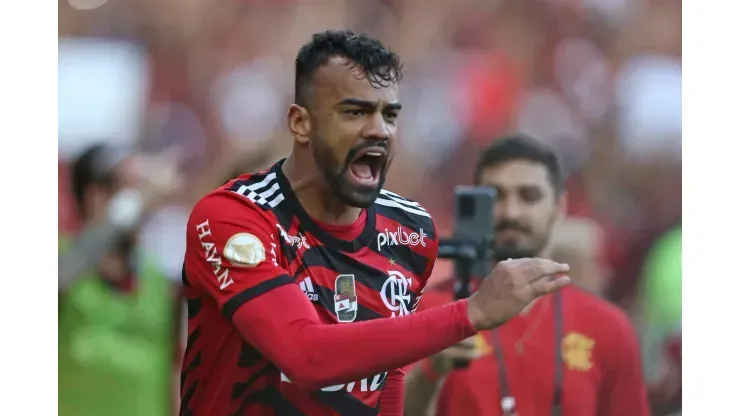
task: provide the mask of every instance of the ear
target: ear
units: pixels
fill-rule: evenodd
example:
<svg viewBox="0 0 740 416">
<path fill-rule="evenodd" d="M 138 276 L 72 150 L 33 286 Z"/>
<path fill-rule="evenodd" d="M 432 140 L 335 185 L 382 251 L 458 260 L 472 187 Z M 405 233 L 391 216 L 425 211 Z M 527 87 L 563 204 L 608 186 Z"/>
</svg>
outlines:
<svg viewBox="0 0 740 416">
<path fill-rule="evenodd" d="M 291 104 L 288 110 L 287 117 L 287 122 L 288 128 L 295 140 L 302 144 L 307 144 L 309 140 L 311 128 L 311 120 L 307 108 L 295 104 Z"/>
</svg>

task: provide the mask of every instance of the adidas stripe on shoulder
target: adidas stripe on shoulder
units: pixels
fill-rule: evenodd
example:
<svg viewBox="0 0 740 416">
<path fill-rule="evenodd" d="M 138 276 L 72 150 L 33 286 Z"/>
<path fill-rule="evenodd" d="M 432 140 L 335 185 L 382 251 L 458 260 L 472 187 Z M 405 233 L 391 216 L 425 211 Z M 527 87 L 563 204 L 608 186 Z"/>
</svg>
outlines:
<svg viewBox="0 0 740 416">
<path fill-rule="evenodd" d="M 399 195 L 387 190 L 382 190 L 375 202 L 376 204 L 388 207 L 400 209 L 408 213 L 424 217 L 431 218 L 431 216 L 419 203 L 404 198 Z"/>
<path fill-rule="evenodd" d="M 424 229 L 431 240 L 437 240 L 435 222 L 430 214 L 417 202 L 410 200 L 390 191 L 382 189 L 375 202 L 375 210 L 377 214 L 386 217 L 412 229 Z"/>
<path fill-rule="evenodd" d="M 259 178 L 243 180 L 238 180 L 228 189 L 247 198 L 256 204 L 266 209 L 269 207 L 274 208 L 280 204 L 285 198 L 281 191 L 277 178 L 276 173 L 272 172 L 260 180 Z"/>
</svg>

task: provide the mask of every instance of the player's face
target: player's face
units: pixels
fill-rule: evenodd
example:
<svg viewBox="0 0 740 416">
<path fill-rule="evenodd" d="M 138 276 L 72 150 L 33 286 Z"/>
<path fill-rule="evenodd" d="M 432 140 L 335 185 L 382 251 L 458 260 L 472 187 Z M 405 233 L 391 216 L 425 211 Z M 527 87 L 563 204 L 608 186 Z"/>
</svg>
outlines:
<svg viewBox="0 0 740 416">
<path fill-rule="evenodd" d="M 544 165 L 526 160 L 512 160 L 486 168 L 481 172 L 480 185 L 489 186 L 497 190 L 497 197 L 494 212 L 495 229 L 494 233 L 495 239 L 494 249 L 496 258 L 500 260 L 511 258 L 533 257 L 538 255 L 548 243 L 553 225 L 560 216 L 560 212 L 563 205 L 548 177 L 548 170 Z"/>
<path fill-rule="evenodd" d="M 337 198 L 347 205 L 358 207 L 368 207 L 373 203 L 382 187 L 393 156 L 397 128 L 396 122 L 400 109 L 397 84 L 393 83 L 382 87 L 372 85 L 355 70 L 350 68 L 343 59 L 335 58 L 316 73 L 311 110 L 312 118 L 310 144 L 316 162 Z"/>
</svg>

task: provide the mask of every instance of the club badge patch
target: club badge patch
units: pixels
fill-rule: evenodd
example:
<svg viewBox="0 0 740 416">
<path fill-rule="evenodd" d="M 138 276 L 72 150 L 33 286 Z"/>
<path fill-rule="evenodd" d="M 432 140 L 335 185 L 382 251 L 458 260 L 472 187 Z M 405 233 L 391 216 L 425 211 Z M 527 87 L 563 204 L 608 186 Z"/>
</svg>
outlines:
<svg viewBox="0 0 740 416">
<path fill-rule="evenodd" d="M 358 306 L 355 285 L 355 277 L 351 274 L 345 274 L 337 276 L 335 284 L 334 306 L 338 322 L 352 322 L 356 319 Z"/>
<path fill-rule="evenodd" d="M 260 240 L 254 235 L 247 233 L 237 233 L 228 240 L 225 246 L 224 253 L 224 257 L 235 266 L 250 267 L 256 266 L 266 259 L 266 254 L 264 246 Z"/>
</svg>

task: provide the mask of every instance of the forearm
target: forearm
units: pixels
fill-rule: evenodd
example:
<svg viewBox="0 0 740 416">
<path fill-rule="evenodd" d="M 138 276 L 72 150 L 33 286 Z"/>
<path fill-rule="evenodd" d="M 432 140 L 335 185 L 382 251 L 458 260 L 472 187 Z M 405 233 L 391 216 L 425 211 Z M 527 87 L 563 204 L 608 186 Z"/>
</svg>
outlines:
<svg viewBox="0 0 740 416">
<path fill-rule="evenodd" d="M 233 321 L 247 340 L 287 374 L 292 382 L 310 389 L 315 389 L 356 380 L 413 363 L 459 342 L 475 333 L 467 314 L 466 302 L 462 301 L 412 315 L 389 319 L 380 319 L 358 323 L 330 325 L 319 322 L 314 308 L 297 286 L 291 285 L 277 288 L 243 305 L 234 315 Z M 279 305 L 291 305 L 278 313 L 264 313 Z"/>
<path fill-rule="evenodd" d="M 107 221 L 103 221 L 87 228 L 74 245 L 71 250 L 60 254 L 58 262 L 59 270 L 59 289 L 63 291 L 77 276 L 97 263 L 107 251 L 113 247 L 121 236 L 121 232 L 113 225 Z"/>
<path fill-rule="evenodd" d="M 107 216 L 103 219 L 87 226 L 70 250 L 59 255 L 59 290 L 63 290 L 80 274 L 97 264 L 107 251 L 114 247 L 122 236 L 134 229 L 139 223 L 145 210 L 149 207 L 150 200 L 143 197 L 140 192 L 132 189 L 124 189 L 116 194 L 107 207 Z"/>
<path fill-rule="evenodd" d="M 442 379 L 433 379 L 425 375 L 421 367 L 416 366 L 405 378 L 404 416 L 426 416 L 430 408 L 436 397 L 438 389 L 441 385 Z"/>
</svg>

